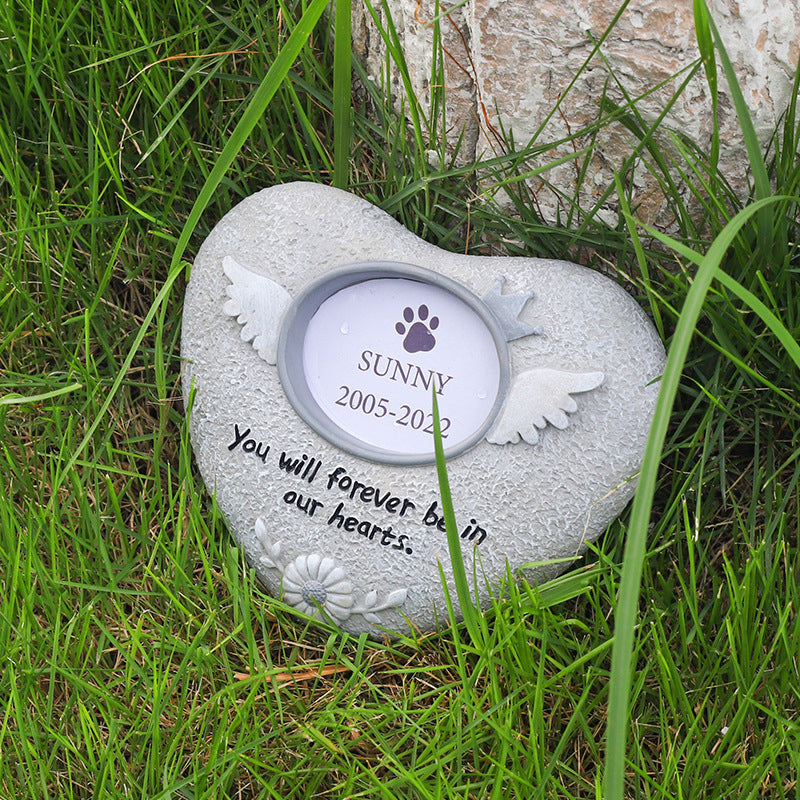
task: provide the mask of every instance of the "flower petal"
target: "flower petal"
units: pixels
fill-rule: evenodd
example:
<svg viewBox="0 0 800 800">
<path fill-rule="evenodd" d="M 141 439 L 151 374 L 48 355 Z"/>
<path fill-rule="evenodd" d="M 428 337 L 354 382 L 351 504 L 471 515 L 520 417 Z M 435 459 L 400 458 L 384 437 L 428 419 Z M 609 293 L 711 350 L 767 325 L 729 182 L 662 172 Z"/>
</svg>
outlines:
<svg viewBox="0 0 800 800">
<path fill-rule="evenodd" d="M 333 603 L 345 608 L 349 608 L 355 603 L 351 592 L 332 592 L 330 591 L 327 593 L 326 604 Z"/>
<path fill-rule="evenodd" d="M 347 573 L 339 566 L 329 570 L 325 580 L 321 581 L 326 587 L 332 587 L 338 583 L 347 582 Z"/>
<path fill-rule="evenodd" d="M 289 564 L 284 571 L 283 578 L 284 587 L 299 592 L 306 581 L 306 570 L 298 567 L 298 562 L 302 556 Z"/>
<path fill-rule="evenodd" d="M 297 607 L 299 603 L 304 602 L 302 595 L 299 591 L 288 590 L 284 587 L 283 598 L 284 602 L 294 607 Z"/>
<path fill-rule="evenodd" d="M 306 568 L 308 579 L 315 580 L 319 580 L 319 570 L 320 564 L 323 560 L 321 555 L 313 553 L 306 557 Z"/>
<path fill-rule="evenodd" d="M 327 613 L 336 620 L 341 622 L 349 618 L 351 613 L 349 608 L 343 608 L 327 601 L 324 607 Z"/>
<path fill-rule="evenodd" d="M 328 583 L 328 576 L 333 572 L 339 569 L 336 565 L 336 561 L 332 558 L 326 556 L 322 561 L 319 568 L 319 580 L 327 585 Z"/>
<path fill-rule="evenodd" d="M 332 587 L 326 587 L 327 596 L 338 597 L 352 597 L 352 585 L 348 582 L 342 582 Z"/>
</svg>

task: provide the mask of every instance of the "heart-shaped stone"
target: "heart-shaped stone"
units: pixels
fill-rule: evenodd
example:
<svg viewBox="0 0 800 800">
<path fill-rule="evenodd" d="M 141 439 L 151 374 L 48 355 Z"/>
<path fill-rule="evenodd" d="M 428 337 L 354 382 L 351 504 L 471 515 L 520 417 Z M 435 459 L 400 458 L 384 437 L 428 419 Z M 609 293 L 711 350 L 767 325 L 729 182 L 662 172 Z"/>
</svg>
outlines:
<svg viewBox="0 0 800 800">
<path fill-rule="evenodd" d="M 189 414 L 190 434 L 200 471 L 243 551 L 266 587 L 297 609 L 316 616 L 324 614 L 350 633 L 428 630 L 447 617 L 440 568 L 455 596 L 433 454 L 432 393 L 440 409 L 450 482 L 467 575 L 477 574 L 480 595 L 511 568 L 538 582 L 556 574 L 618 515 L 633 495 L 664 363 L 664 349 L 645 313 L 616 283 L 589 269 L 565 261 L 457 255 L 424 242 L 374 206 L 350 194 L 317 184 L 294 183 L 263 190 L 240 203 L 220 221 L 198 251 L 186 292 L 182 338 L 184 395 Z"/>
</svg>

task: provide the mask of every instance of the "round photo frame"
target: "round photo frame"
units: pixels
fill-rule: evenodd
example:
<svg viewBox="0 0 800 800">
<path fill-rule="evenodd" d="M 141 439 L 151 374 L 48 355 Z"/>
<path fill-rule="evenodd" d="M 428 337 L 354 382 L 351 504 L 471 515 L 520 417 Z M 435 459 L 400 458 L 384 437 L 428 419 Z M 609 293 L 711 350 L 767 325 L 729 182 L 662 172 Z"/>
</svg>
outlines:
<svg viewBox="0 0 800 800">
<path fill-rule="evenodd" d="M 295 411 L 313 430 L 340 449 L 373 462 L 400 465 L 429 464 L 435 460 L 432 431 L 432 391 L 442 396 L 453 376 L 444 371 L 458 372 L 458 398 L 439 397 L 445 458 L 453 458 L 472 448 L 486 436 L 503 406 L 509 383 L 509 358 L 506 337 L 497 319 L 482 300 L 457 281 L 417 265 L 395 262 L 367 262 L 341 266 L 312 281 L 292 302 L 284 317 L 278 341 L 277 364 L 282 388 Z M 428 316 L 437 303 L 458 319 L 458 339 L 443 340 L 438 316 Z M 378 356 L 382 359 L 384 382 L 372 392 Z M 371 367 L 373 382 L 367 389 L 352 388 L 347 381 L 360 379 L 362 387 Z M 385 354 L 366 347 L 377 335 Z M 364 319 L 360 328 L 350 322 L 353 316 Z M 397 314 L 381 313 L 384 304 Z M 369 315 L 359 314 L 364 305 L 369 305 Z M 407 319 L 394 319 L 403 309 Z M 409 387 L 413 386 L 415 399 L 409 399 Z M 415 332 L 420 332 L 415 342 L 409 342 Z M 413 315 L 424 317 L 412 323 Z M 448 400 L 453 412 L 448 416 Z"/>
</svg>

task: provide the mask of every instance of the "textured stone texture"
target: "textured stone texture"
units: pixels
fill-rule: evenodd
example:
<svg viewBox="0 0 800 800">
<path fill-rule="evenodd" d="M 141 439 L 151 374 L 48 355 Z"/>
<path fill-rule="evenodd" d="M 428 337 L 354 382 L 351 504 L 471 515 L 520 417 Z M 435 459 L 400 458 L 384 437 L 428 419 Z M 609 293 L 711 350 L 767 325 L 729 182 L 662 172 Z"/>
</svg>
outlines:
<svg viewBox="0 0 800 800">
<path fill-rule="evenodd" d="M 229 283 L 221 263 L 226 255 L 283 286 L 294 297 L 313 279 L 338 266 L 367 261 L 395 261 L 420 265 L 460 282 L 481 298 L 503 274 L 506 292 L 536 291 L 519 318 L 544 331 L 509 343 L 512 376 L 533 368 L 604 372 L 603 386 L 583 394 L 566 430 L 544 429 L 535 447 L 522 442 L 500 446 L 484 441 L 449 463 L 451 487 L 460 531 L 475 519 L 487 532 L 477 550 L 481 567 L 490 579 L 528 563 L 575 557 L 628 504 L 642 457 L 665 351 L 643 311 L 617 284 L 595 272 L 567 262 L 522 258 L 477 257 L 448 253 L 420 240 L 379 209 L 349 194 L 320 185 L 297 183 L 267 189 L 242 201 L 219 222 L 198 252 L 186 292 L 182 338 L 185 400 L 191 403 L 190 434 L 198 466 L 237 540 L 271 593 L 280 593 L 297 607 L 312 610 L 302 594 L 309 575 L 349 605 L 337 618 L 345 630 L 375 632 L 374 619 L 396 632 L 407 630 L 406 618 L 425 631 L 446 614 L 438 565 L 451 579 L 446 534 L 422 522 L 427 508 L 439 501 L 435 467 L 375 464 L 340 451 L 304 424 L 287 401 L 277 373 L 242 337 L 239 323 L 224 311 Z M 401 518 L 328 486 L 327 475 L 340 466 L 355 479 L 414 502 L 415 511 Z M 344 512 L 407 537 L 401 550 L 326 523 L 341 501 Z M 294 459 L 304 454 L 322 464 L 313 482 L 278 469 L 281 452 Z M 312 517 L 282 499 L 290 490 L 324 504 Z M 556 574 L 567 566 L 562 562 L 538 567 L 525 573 L 537 581 Z M 243 444 L 234 447 L 236 426 L 254 442 L 248 454 Z M 463 540 L 468 575 L 475 555 L 471 541 Z"/>
<path fill-rule="evenodd" d="M 637 106 L 647 122 L 657 120 L 686 75 L 683 71 L 698 58 L 691 0 L 633 0 L 600 49 L 606 61 L 595 55 L 586 69 L 580 72 L 598 38 L 606 31 L 619 7 L 618 0 L 469 0 L 440 19 L 445 53 L 448 140 L 451 146 L 465 130 L 461 161 L 500 152 L 499 126 L 513 133 L 518 148 L 536 136 L 538 142 L 554 142 L 598 119 L 597 103 L 609 78 L 609 65 L 631 98 L 650 92 Z M 764 147 L 789 101 L 800 48 L 800 0 L 709 0 L 709 7 L 724 40 Z M 433 0 L 385 0 L 399 34 L 416 96 L 425 102 L 430 77 Z M 698 71 L 665 118 L 665 125 L 686 135 L 707 152 L 712 122 L 711 102 L 702 70 Z M 588 209 L 613 180 L 613 167 L 619 168 L 632 151 L 632 136 L 620 125 L 614 124 L 601 131 L 581 200 Z M 719 122 L 722 134 L 721 170 L 739 194 L 745 194 L 747 158 L 724 78 Z M 380 82 L 386 49 L 362 3 L 354 3 L 356 48 L 372 77 Z M 641 168 L 636 175 L 634 201 L 643 220 L 668 225 L 672 222 L 655 180 Z M 543 177 L 556 187 L 573 197 L 576 174 L 574 163 L 556 167 Z M 540 181 L 532 184 L 540 207 L 552 218 L 556 195 Z M 571 151 L 572 143 L 558 147 L 530 163 L 539 166 Z M 624 96 L 611 80 L 607 95 L 621 103 Z M 371 3 L 382 22 L 386 17 L 380 3 Z M 395 73 L 392 78 L 394 97 L 402 93 Z M 661 143 L 670 146 L 662 130 Z M 613 219 L 613 204 L 605 211 Z M 559 109 L 549 117 L 563 96 Z"/>
</svg>

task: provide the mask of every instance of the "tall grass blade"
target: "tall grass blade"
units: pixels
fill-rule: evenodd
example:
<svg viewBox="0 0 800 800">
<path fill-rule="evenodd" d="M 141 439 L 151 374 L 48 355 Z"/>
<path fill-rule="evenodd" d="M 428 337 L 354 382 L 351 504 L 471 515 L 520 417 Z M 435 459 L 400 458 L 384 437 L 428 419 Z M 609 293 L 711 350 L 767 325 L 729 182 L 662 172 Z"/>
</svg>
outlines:
<svg viewBox="0 0 800 800">
<path fill-rule="evenodd" d="M 770 197 L 755 202 L 738 213 L 725 227 L 712 243 L 707 253 L 702 258 L 681 312 L 669 351 L 633 505 L 624 556 L 616 614 L 609 692 L 609 708 L 606 735 L 605 800 L 623 800 L 630 689 L 632 684 L 632 659 L 640 586 L 646 548 L 647 532 L 655 491 L 656 480 L 672 409 L 691 340 L 710 286 L 729 247 L 748 220 L 772 203 L 786 200 L 781 197 Z"/>
<path fill-rule="evenodd" d="M 386 25 L 382 24 L 377 8 L 373 7 L 372 3 L 366 3 L 365 8 L 385 45 L 387 52 L 387 56 L 398 71 L 408 103 L 406 109 L 412 125 L 416 147 L 421 152 L 426 149 L 426 140 L 423 131 L 429 129 L 428 122 L 418 101 L 415 93 L 399 35 L 386 0 L 381 0 L 380 6 L 385 14 Z M 391 82 L 387 78 L 387 90 Z"/>
<path fill-rule="evenodd" d="M 753 177 L 756 199 L 760 200 L 769 196 L 771 191 L 768 174 L 758 138 L 734 68 L 725 48 L 722 38 L 711 16 L 706 14 L 708 25 L 714 40 L 722 67 L 729 86 L 733 103 L 737 114 Z M 763 208 L 760 214 L 766 213 Z"/>
<path fill-rule="evenodd" d="M 334 150 L 334 167 L 333 186 L 346 190 L 349 186 L 349 171 L 351 144 L 351 7 L 350 0 L 336 0 L 335 5 L 333 88 Z"/>
<path fill-rule="evenodd" d="M 719 147 L 720 143 L 718 123 L 718 79 L 713 38 L 711 32 L 709 14 L 705 0 L 694 0 L 693 6 L 694 14 L 696 39 L 707 81 L 711 98 L 712 110 L 712 127 L 711 150 L 709 155 L 710 171 L 711 176 L 716 176 L 719 157 Z"/>
<path fill-rule="evenodd" d="M 185 266 L 183 257 L 191 237 L 214 193 L 251 132 L 259 121 L 315 27 L 327 5 L 327 0 L 312 0 L 258 87 L 197 195 L 177 242 L 170 264 L 168 275 L 142 322 L 136 337 L 99 410 L 80 442 L 54 479 L 53 497 L 81 456 L 111 405 L 157 313 L 169 295 L 175 282 Z M 161 326 L 156 334 L 160 337 L 162 332 Z"/>
<path fill-rule="evenodd" d="M 74 382 L 66 386 L 43 393 L 25 396 L 15 393 L 10 393 L 0 397 L 0 406 L 11 405 L 18 405 L 30 403 L 36 403 L 58 397 L 81 388 L 83 386 L 78 382 Z"/>
<path fill-rule="evenodd" d="M 706 6 L 704 18 L 716 46 L 722 68 L 726 77 L 747 153 L 755 191 L 755 199 L 762 200 L 769 197 L 771 193 L 770 182 L 766 165 L 752 119 L 739 84 L 736 72 L 728 55 L 722 38 Z M 763 205 L 757 216 L 757 232 L 759 249 L 765 254 L 771 252 L 779 263 L 784 259 L 786 242 L 781 243 L 772 235 L 772 210 Z M 784 252 L 772 252 L 775 246 L 781 247 Z M 704 4 L 706 0 L 698 0 Z"/>
<path fill-rule="evenodd" d="M 456 523 L 443 449 L 438 404 L 435 391 L 432 392 L 433 404 L 434 438 L 436 466 L 452 570 L 459 603 L 466 626 L 474 645 L 478 645 L 481 640 L 479 623 L 477 617 L 478 612 L 471 595 L 463 560 L 461 545 Z"/>
<path fill-rule="evenodd" d="M 715 277 L 721 283 L 754 311 L 777 338 L 800 370 L 800 345 L 779 318 L 756 296 L 732 277 L 720 269 Z M 800 203 L 800 198 L 796 201 Z"/>
<path fill-rule="evenodd" d="M 778 186 L 783 185 L 783 180 L 792 179 L 788 176 L 794 175 L 795 182 L 797 180 L 796 165 L 800 149 L 800 122 L 797 116 L 797 106 L 800 93 L 800 57 L 799 57 L 791 92 L 789 105 L 785 113 L 781 152 L 777 161 L 779 180 Z"/>
<path fill-rule="evenodd" d="M 27 403 L 40 403 L 44 400 L 51 400 L 56 397 L 73 392 L 77 389 L 80 389 L 83 384 L 75 382 L 60 388 L 38 394 L 22 395 L 15 392 L 10 392 L 0 397 L 0 406 L 15 406 L 24 405 Z"/>
<path fill-rule="evenodd" d="M 771 311 L 759 298 L 726 272 L 720 268 L 714 277 L 755 312 L 778 340 L 800 369 L 800 345 L 778 316 Z M 699 266 L 703 260 L 702 256 L 685 245 L 652 227 L 644 225 L 642 227 L 651 235 L 666 244 L 693 263 Z M 788 202 L 800 204 L 800 197 L 777 195 L 769 198 L 770 202 Z"/>
</svg>

